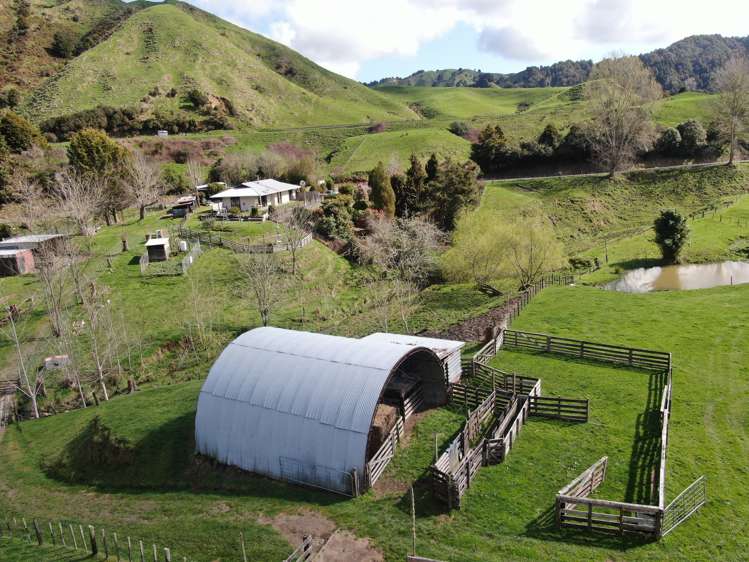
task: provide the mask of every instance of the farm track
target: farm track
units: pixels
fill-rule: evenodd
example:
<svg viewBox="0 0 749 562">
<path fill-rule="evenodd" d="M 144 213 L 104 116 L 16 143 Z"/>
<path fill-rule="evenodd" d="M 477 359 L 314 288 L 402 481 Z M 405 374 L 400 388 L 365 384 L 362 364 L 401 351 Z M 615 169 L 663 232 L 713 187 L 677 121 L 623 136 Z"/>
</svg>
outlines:
<svg viewBox="0 0 749 562">
<path fill-rule="evenodd" d="M 683 164 L 648 167 L 635 167 L 622 170 L 618 173 L 623 174 L 641 172 L 666 171 L 683 169 L 686 170 L 706 168 L 727 165 L 727 162 L 711 162 L 707 163 Z M 487 181 L 524 181 L 539 180 L 582 177 L 603 177 L 609 174 L 605 172 L 589 172 L 581 173 L 531 176 L 505 177 L 484 177 L 483 179 Z M 737 159 L 733 164 L 749 163 L 749 159 Z"/>
</svg>

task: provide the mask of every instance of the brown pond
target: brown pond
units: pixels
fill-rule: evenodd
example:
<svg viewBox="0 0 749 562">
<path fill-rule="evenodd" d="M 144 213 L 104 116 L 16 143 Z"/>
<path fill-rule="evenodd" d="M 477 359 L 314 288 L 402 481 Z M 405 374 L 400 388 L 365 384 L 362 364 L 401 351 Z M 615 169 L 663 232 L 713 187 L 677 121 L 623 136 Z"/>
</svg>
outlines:
<svg viewBox="0 0 749 562">
<path fill-rule="evenodd" d="M 685 290 L 709 288 L 719 286 L 749 283 L 749 262 L 726 261 L 721 263 L 697 265 L 677 265 L 636 269 L 629 272 L 619 279 L 606 285 L 605 289 L 625 292 L 638 293 L 662 290 Z"/>
</svg>

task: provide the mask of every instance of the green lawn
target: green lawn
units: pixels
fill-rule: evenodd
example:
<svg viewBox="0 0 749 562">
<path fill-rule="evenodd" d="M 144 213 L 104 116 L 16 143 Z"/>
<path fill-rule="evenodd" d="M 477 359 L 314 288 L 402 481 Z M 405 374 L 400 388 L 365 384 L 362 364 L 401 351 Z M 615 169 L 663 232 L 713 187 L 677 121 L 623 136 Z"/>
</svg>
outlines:
<svg viewBox="0 0 749 562">
<path fill-rule="evenodd" d="M 501 352 L 495 364 L 543 378 L 543 392 L 591 399 L 591 420 L 586 425 L 531 420 L 523 430 L 506 463 L 481 470 L 460 511 L 449 514 L 431 500 L 425 483 L 417 483 L 417 521 L 419 553 L 445 560 L 554 560 L 738 559 L 749 545 L 745 527 L 749 510 L 743 491 L 749 483 L 743 464 L 748 455 L 749 359 L 747 355 L 749 286 L 708 290 L 633 295 L 588 288 L 551 288 L 536 298 L 512 327 L 610 343 L 672 351 L 674 355 L 674 396 L 667 492 L 670 499 L 699 475 L 707 474 L 710 502 L 699 514 L 659 543 L 644 544 L 636 540 L 557 532 L 549 520 L 555 492 L 600 456 L 609 455 L 609 476 L 598 497 L 646 500 L 647 480 L 632 468 L 646 442 L 638 437 L 649 402 L 648 374 L 539 356 Z M 273 530 L 258 522 L 258 515 L 317 508 L 341 526 L 373 540 L 389 560 L 400 560 L 410 545 L 409 509 L 405 490 L 409 482 L 419 479 L 433 459 L 434 432 L 443 447 L 460 426 L 461 417 L 441 409 L 426 415 L 384 476 L 396 484 L 389 493 L 370 493 L 353 501 L 247 476 L 222 474 L 191 462 L 194 405 L 200 382 L 194 381 L 119 398 L 99 408 L 65 414 L 63 425 L 59 417 L 24 423 L 8 431 L 0 451 L 0 461 L 6 468 L 0 476 L 0 498 L 6 509 L 42 517 L 54 515 L 100 524 L 202 557 L 234 557 L 238 532 L 245 531 L 254 559 L 280 558 L 287 547 Z M 133 447 L 134 460 L 126 465 L 87 467 L 84 444 L 87 425 L 97 413 L 104 424 Z M 79 443 L 78 454 L 60 455 L 68 443 Z"/>
<path fill-rule="evenodd" d="M 712 106 L 715 100 L 715 95 L 698 92 L 686 92 L 667 97 L 655 104 L 654 111 L 654 115 L 657 122 L 662 125 L 674 127 L 677 125 L 690 119 L 697 119 L 706 127 L 712 118 L 713 108 Z"/>
</svg>

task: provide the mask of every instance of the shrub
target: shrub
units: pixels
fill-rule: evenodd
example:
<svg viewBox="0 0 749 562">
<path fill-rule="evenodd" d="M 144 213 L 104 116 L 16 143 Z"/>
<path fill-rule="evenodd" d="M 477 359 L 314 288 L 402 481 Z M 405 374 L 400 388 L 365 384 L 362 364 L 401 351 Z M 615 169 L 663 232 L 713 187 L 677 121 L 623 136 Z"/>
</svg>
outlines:
<svg viewBox="0 0 749 562">
<path fill-rule="evenodd" d="M 56 57 L 64 59 L 71 58 L 74 54 L 76 39 L 71 34 L 57 31 L 53 36 L 53 40 L 50 49 L 50 54 Z"/>
<path fill-rule="evenodd" d="M 574 257 L 569 259 L 569 263 L 572 268 L 576 270 L 590 270 L 593 266 L 593 260 L 588 258 Z"/>
<path fill-rule="evenodd" d="M 386 130 L 386 126 L 384 123 L 380 122 L 379 123 L 375 123 L 369 126 L 368 128 L 368 132 L 371 133 L 380 133 L 385 131 Z"/>
<path fill-rule="evenodd" d="M 4 137 L 5 141 L 9 150 L 14 153 L 20 153 L 29 149 L 35 144 L 46 145 L 46 142 L 37 128 L 23 117 L 11 111 L 6 111 L 0 118 L 0 136 Z"/>
<path fill-rule="evenodd" d="M 339 187 L 339 193 L 343 194 L 344 195 L 352 195 L 353 197 L 354 191 L 354 186 L 350 184 L 345 184 Z"/>
<path fill-rule="evenodd" d="M 660 248 L 664 260 L 670 263 L 674 263 L 678 262 L 680 254 L 687 240 L 689 234 L 689 230 L 686 218 L 677 211 L 673 210 L 664 210 L 656 219 L 654 223 L 655 235 L 655 241 Z"/>
<path fill-rule="evenodd" d="M 257 207 L 252 207 L 250 212 L 250 216 L 254 218 L 259 216 L 259 212 Z M 231 207 L 233 208 L 229 211 L 233 214 L 239 214 L 240 210 L 236 207 Z"/>
<path fill-rule="evenodd" d="M 468 125 L 462 121 L 455 121 L 450 124 L 449 129 L 450 132 L 460 137 L 465 137 L 468 133 L 470 129 Z"/>
<path fill-rule="evenodd" d="M 162 173 L 162 182 L 168 194 L 179 194 L 187 192 L 192 188 L 184 174 L 178 169 L 172 166 L 166 166 Z"/>
<path fill-rule="evenodd" d="M 233 206 L 229 208 L 229 214 L 234 215 L 240 215 L 242 211 L 241 211 L 240 207 L 234 206 Z M 251 213 L 252 215 L 253 211 L 255 214 L 252 216 L 257 216 L 257 208 L 253 207 Z"/>
<path fill-rule="evenodd" d="M 689 157 L 697 156 L 707 144 L 707 133 L 703 126 L 696 120 L 692 119 L 678 125 L 677 128 L 681 136 L 681 143 L 680 148 L 683 155 Z"/>
<path fill-rule="evenodd" d="M 545 128 L 537 140 L 538 144 L 548 147 L 552 149 L 556 149 L 560 144 L 562 139 L 561 135 L 555 125 L 549 123 Z"/>
<path fill-rule="evenodd" d="M 14 88 L 11 88 L 0 93 L 0 109 L 6 108 L 14 108 L 19 105 L 21 96 L 18 90 Z"/>
<path fill-rule="evenodd" d="M 682 140 L 681 135 L 677 129 L 672 127 L 664 130 L 656 142 L 655 149 L 658 153 L 665 155 L 674 155 L 678 154 Z"/>
<path fill-rule="evenodd" d="M 0 240 L 7 238 L 11 236 L 11 229 L 10 225 L 2 223 L 0 223 Z"/>
<path fill-rule="evenodd" d="M 207 94 L 196 88 L 188 91 L 185 97 L 188 102 L 192 104 L 195 109 L 201 109 L 209 103 L 209 98 Z"/>
</svg>

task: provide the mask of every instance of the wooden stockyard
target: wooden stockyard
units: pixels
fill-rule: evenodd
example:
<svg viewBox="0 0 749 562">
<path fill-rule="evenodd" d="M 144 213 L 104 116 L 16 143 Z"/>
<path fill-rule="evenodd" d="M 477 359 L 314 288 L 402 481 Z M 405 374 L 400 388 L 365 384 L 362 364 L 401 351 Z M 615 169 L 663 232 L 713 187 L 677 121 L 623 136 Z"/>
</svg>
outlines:
<svg viewBox="0 0 749 562">
<path fill-rule="evenodd" d="M 434 496 L 447 503 L 450 508 L 459 508 L 461 498 L 468 490 L 480 467 L 501 462 L 509 452 L 520 429 L 529 416 L 542 416 L 583 422 L 588 420 L 588 401 L 541 396 L 541 380 L 506 373 L 487 366 L 488 361 L 501 349 L 567 356 L 583 361 L 601 362 L 651 372 L 662 383 L 659 411 L 661 428 L 657 469 L 652 476 L 654 504 L 640 504 L 598 499 L 590 497 L 605 479 L 608 459 L 603 457 L 557 493 L 555 504 L 555 514 L 558 527 L 620 534 L 635 533 L 654 538 L 662 538 L 706 503 L 706 480 L 701 476 L 666 506 L 666 474 L 672 391 L 672 362 L 670 353 L 612 345 L 508 329 L 503 330 L 480 350 L 463 369 L 467 385 L 451 385 L 450 402 L 461 404 L 470 411 L 464 429 L 429 469 Z M 489 428 L 480 435 L 477 428 L 483 427 L 491 417 Z"/>
</svg>

